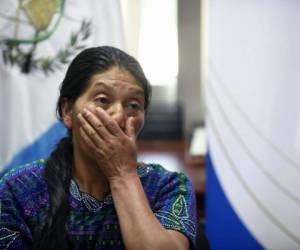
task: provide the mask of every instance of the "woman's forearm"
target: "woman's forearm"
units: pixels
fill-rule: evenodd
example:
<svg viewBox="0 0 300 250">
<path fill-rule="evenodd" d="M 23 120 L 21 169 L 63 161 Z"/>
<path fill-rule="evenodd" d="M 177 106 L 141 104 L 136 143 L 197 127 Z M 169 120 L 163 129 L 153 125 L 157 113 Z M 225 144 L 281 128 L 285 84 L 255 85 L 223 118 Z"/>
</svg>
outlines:
<svg viewBox="0 0 300 250">
<path fill-rule="evenodd" d="M 145 250 L 150 249 L 165 249 L 185 249 L 183 245 L 181 248 L 181 243 L 177 238 L 172 236 L 170 232 L 161 225 L 151 210 L 138 174 L 134 174 L 121 178 L 116 178 L 110 181 L 111 190 L 121 229 L 122 236 L 126 249 L 130 250 L 137 249 L 141 249 Z"/>
</svg>

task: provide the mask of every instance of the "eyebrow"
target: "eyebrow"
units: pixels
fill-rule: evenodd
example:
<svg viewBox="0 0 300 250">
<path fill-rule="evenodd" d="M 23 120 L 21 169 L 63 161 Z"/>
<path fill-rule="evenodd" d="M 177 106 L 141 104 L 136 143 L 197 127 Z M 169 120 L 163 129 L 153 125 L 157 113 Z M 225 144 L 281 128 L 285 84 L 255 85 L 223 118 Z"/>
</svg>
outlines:
<svg viewBox="0 0 300 250">
<path fill-rule="evenodd" d="M 134 89 L 134 91 L 133 89 L 131 93 L 135 95 L 138 95 L 144 98 L 144 91 L 140 89 Z"/>
<path fill-rule="evenodd" d="M 104 87 L 109 89 L 113 89 L 112 88 L 109 84 L 107 84 L 104 82 L 98 81 L 100 82 L 95 83 L 94 90 L 95 88 Z"/>
</svg>

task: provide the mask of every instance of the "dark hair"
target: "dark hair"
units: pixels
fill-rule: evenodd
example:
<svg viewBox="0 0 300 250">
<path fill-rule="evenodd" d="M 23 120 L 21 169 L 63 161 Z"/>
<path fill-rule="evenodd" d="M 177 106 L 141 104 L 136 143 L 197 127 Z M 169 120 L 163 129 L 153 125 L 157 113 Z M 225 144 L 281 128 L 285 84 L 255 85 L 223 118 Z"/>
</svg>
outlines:
<svg viewBox="0 0 300 250">
<path fill-rule="evenodd" d="M 68 203 L 69 191 L 73 161 L 73 148 L 72 144 L 71 131 L 69 131 L 69 135 L 59 142 L 47 161 L 45 169 L 45 177 L 48 187 L 50 205 L 46 219 L 44 224 L 38 227 L 34 235 L 34 249 L 72 249 L 72 242 L 68 233 L 67 224 L 69 213 L 69 207 Z M 142 87 L 144 91 L 145 107 L 146 110 L 150 102 L 151 90 L 150 85 L 144 74 L 143 70 L 137 60 L 117 48 L 106 46 L 85 49 L 74 58 L 69 67 L 60 88 L 60 94 L 57 104 L 57 114 L 59 119 L 62 120 L 62 103 L 66 100 L 73 105 L 79 96 L 85 91 L 90 83 L 91 77 L 95 74 L 107 71 L 113 66 L 117 66 L 128 71 L 137 81 Z"/>
<path fill-rule="evenodd" d="M 83 92 L 88 87 L 90 78 L 95 74 L 103 72 L 114 66 L 117 66 L 126 70 L 133 75 L 136 80 L 140 83 L 144 91 L 145 103 L 145 110 L 148 106 L 150 101 L 151 92 L 151 88 L 149 83 L 145 76 L 140 64 L 133 57 L 122 51 L 116 48 L 107 46 L 100 47 L 96 47 L 87 49 L 78 54 L 76 58 L 71 63 L 68 69 L 64 80 L 61 85 L 60 94 L 57 105 L 57 111 L 61 119 L 62 113 L 61 106 L 65 98 L 67 98 L 69 102 L 73 103 Z"/>
</svg>

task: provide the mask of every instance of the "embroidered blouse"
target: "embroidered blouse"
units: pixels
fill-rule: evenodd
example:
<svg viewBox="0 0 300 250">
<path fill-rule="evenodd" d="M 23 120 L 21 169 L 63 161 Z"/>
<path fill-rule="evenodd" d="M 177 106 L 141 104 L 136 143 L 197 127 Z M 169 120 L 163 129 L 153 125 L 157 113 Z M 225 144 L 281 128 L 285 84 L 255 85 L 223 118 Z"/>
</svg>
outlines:
<svg viewBox="0 0 300 250">
<path fill-rule="evenodd" d="M 0 180 L 0 249 L 32 249 L 33 233 L 36 227 L 42 223 L 47 215 L 47 211 L 49 207 L 49 196 L 47 190 L 47 185 L 43 176 L 45 164 L 43 159 L 38 161 L 8 170 Z M 192 247 L 195 247 L 195 224 L 196 220 L 195 209 L 195 202 L 191 183 L 184 174 L 175 172 L 169 172 L 159 165 L 140 163 L 137 170 L 139 176 L 150 205 L 153 212 L 159 221 L 165 228 L 178 231 L 184 234 L 190 241 Z M 73 178 L 70 184 L 70 193 L 69 200 L 70 212 L 68 222 L 68 229 L 76 249 L 107 249 L 111 250 L 124 249 L 121 235 L 120 226 L 117 219 L 117 214 L 113 202 L 111 194 L 108 194 L 101 202 L 87 193 L 80 191 L 79 187 Z"/>
</svg>

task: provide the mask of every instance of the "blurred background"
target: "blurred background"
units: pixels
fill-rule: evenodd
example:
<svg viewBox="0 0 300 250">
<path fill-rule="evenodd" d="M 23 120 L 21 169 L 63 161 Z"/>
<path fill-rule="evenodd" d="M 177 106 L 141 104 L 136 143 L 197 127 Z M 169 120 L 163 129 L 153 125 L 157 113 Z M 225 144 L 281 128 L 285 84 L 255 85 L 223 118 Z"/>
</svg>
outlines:
<svg viewBox="0 0 300 250">
<path fill-rule="evenodd" d="M 207 234 L 211 249 L 300 249 L 300 129 L 300 76 L 299 72 L 300 64 L 300 2 L 296 0 L 162 0 L 6 0 L 0 2 L 0 171 L 48 156 L 55 144 L 67 132 L 55 116 L 55 108 L 58 90 L 68 64 L 79 51 L 88 46 L 111 45 L 124 50 L 138 59 L 153 87 L 152 102 L 147 112 L 146 123 L 138 141 L 139 161 L 159 163 L 169 170 L 185 172 L 193 182 L 197 204 L 197 224 Z"/>
</svg>

